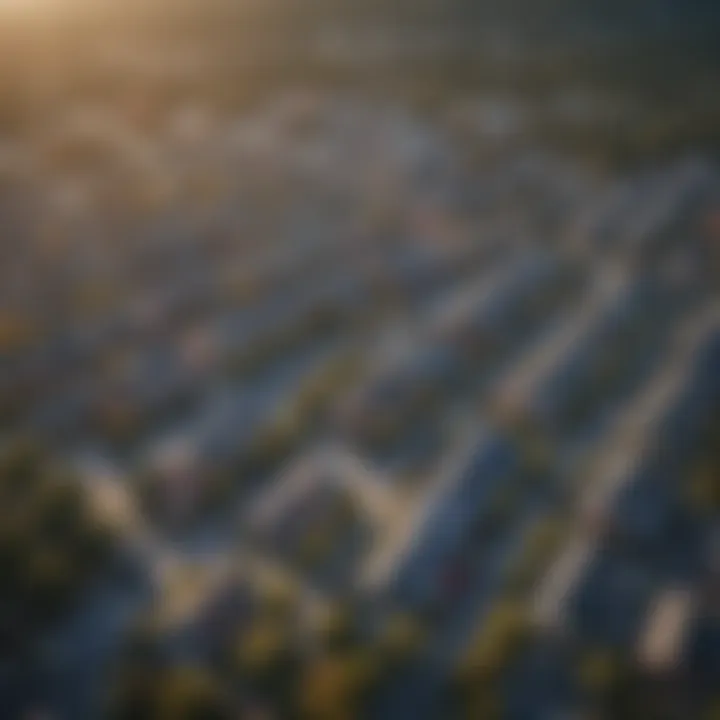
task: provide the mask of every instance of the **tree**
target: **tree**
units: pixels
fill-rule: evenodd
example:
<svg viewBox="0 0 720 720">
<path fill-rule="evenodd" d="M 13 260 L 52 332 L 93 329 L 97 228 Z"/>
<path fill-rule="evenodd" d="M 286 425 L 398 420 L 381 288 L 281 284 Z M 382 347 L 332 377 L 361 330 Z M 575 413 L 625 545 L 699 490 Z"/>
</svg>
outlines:
<svg viewBox="0 0 720 720">
<path fill-rule="evenodd" d="M 234 716 L 230 700 L 218 681 L 206 670 L 195 667 L 181 667 L 167 672 L 159 685 L 156 702 L 156 720 L 231 720 Z"/>
<path fill-rule="evenodd" d="M 235 666 L 241 676 L 246 676 L 254 680 L 265 681 L 276 675 L 283 667 L 287 665 L 290 657 L 289 638 L 289 628 L 269 618 L 258 620 L 248 629 L 241 633 L 236 643 L 234 654 Z"/>
<path fill-rule="evenodd" d="M 591 649 L 585 652 L 578 666 L 578 673 L 581 685 L 590 693 L 604 695 L 610 691 L 618 678 L 620 669 L 618 659 L 612 650 L 600 648 L 601 649 Z"/>
<path fill-rule="evenodd" d="M 261 589 L 263 606 L 266 613 L 269 618 L 275 621 L 283 622 L 289 618 L 293 610 L 297 605 L 297 589 L 289 582 L 274 579 L 266 582 Z"/>
<path fill-rule="evenodd" d="M 302 678 L 298 698 L 298 712 L 301 718 L 312 720 L 350 720 L 361 716 L 361 704 L 374 679 L 374 665 L 367 654 L 355 652 L 323 656 L 309 665 Z"/>
<path fill-rule="evenodd" d="M 129 668 L 122 671 L 118 682 L 111 695 L 108 711 L 109 720 L 234 720 L 238 716 L 233 710 L 231 698 L 216 678 L 205 669 L 194 666 L 159 668 L 155 672 L 139 671 Z"/>
<path fill-rule="evenodd" d="M 460 684 L 471 683 L 481 680 L 490 680 L 496 677 L 508 664 L 527 636 L 528 628 L 525 608 L 521 603 L 510 601 L 501 601 L 488 615 L 469 649 L 458 670 Z"/>
<path fill-rule="evenodd" d="M 56 542 L 64 542 L 76 532 L 83 527 L 85 510 L 81 489 L 78 483 L 72 478 L 59 478 L 55 481 L 45 484 L 37 490 L 33 509 L 35 513 L 38 533 L 49 541 Z"/>
<path fill-rule="evenodd" d="M 112 551 L 112 540 L 96 521 L 78 478 L 55 462 L 40 446 L 28 440 L 21 438 L 11 441 L 0 453 L 0 584 L 2 588 L 4 611 L 9 617 L 22 618 L 31 623 L 23 636 L 23 643 L 26 647 L 40 630 L 60 617 L 103 566 Z"/>
<path fill-rule="evenodd" d="M 42 479 L 39 473 L 43 459 L 42 452 L 38 446 L 24 438 L 15 438 L 0 453 L 0 495 L 4 505 L 18 502 L 30 496 Z"/>
<path fill-rule="evenodd" d="M 353 645 L 356 638 L 356 631 L 352 609 L 348 606 L 337 604 L 331 608 L 321 619 L 318 629 L 318 635 L 321 645 L 330 650 L 336 650 L 345 649 Z"/>
<path fill-rule="evenodd" d="M 403 662 L 418 654 L 423 644 L 425 634 L 423 629 L 416 619 L 406 614 L 395 614 L 389 618 L 384 627 L 379 642 L 379 649 L 384 658 L 392 665 Z"/>
</svg>

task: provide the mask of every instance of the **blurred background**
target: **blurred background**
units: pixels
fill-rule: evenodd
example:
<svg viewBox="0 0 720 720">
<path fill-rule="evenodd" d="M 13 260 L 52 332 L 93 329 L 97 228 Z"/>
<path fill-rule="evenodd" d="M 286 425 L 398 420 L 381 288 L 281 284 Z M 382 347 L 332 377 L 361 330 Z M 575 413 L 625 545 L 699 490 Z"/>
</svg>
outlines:
<svg viewBox="0 0 720 720">
<path fill-rule="evenodd" d="M 720 7 L 712 0 L 0 0 L 0 719 L 5 720 L 417 720 L 454 719 L 712 720 L 720 717 Z"/>
</svg>

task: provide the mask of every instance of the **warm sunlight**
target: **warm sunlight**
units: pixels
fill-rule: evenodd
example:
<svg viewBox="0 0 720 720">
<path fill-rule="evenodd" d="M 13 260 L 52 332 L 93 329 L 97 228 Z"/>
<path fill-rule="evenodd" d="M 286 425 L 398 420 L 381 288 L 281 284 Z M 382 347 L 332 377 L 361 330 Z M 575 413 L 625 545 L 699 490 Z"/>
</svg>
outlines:
<svg viewBox="0 0 720 720">
<path fill-rule="evenodd" d="M 55 14 L 59 11 L 65 11 L 72 5 L 76 4 L 74 0 L 0 0 L 0 13 L 6 14 L 11 13 L 18 16 L 29 16 L 42 17 L 52 13 Z"/>
<path fill-rule="evenodd" d="M 0 0 L 0 720 L 720 720 L 720 44 L 720 0 Z"/>
<path fill-rule="evenodd" d="M 0 9 L 27 10 L 32 9 L 36 9 L 39 7 L 55 4 L 53 0 L 0 0 Z"/>
</svg>

